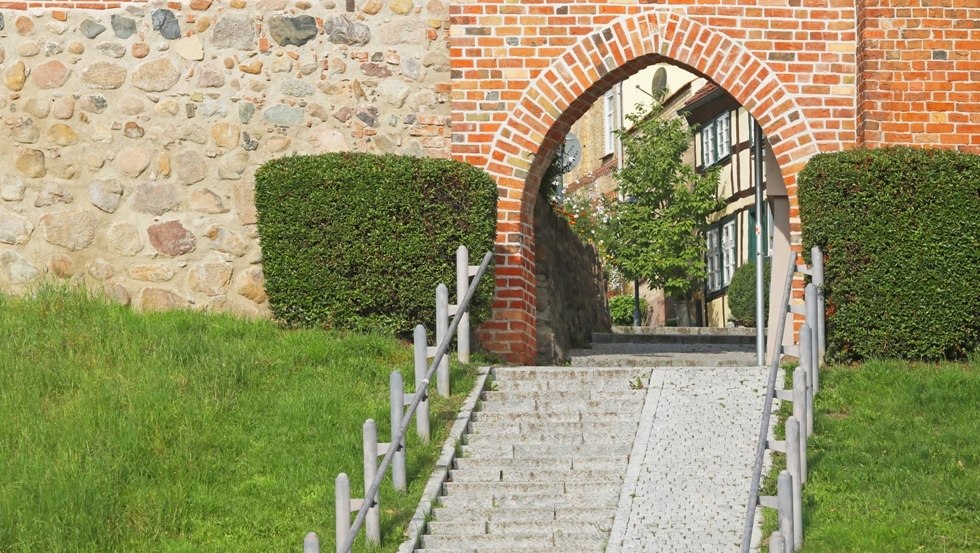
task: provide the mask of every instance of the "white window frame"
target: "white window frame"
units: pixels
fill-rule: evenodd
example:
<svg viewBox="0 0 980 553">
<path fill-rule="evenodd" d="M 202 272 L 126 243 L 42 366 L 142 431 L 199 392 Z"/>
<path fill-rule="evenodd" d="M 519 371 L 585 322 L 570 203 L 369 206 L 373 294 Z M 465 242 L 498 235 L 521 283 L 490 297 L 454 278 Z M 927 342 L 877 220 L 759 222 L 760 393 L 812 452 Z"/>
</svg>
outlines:
<svg viewBox="0 0 980 553">
<path fill-rule="evenodd" d="M 615 93 L 615 89 L 608 91 L 604 96 L 604 144 L 605 148 L 604 155 L 609 155 L 615 153 L 616 110 Z"/>
<path fill-rule="evenodd" d="M 715 293 L 724 289 L 730 284 L 732 276 L 738 264 L 738 247 L 737 218 L 732 218 L 710 228 L 706 231 L 706 258 L 707 288 L 709 293 Z"/>
<path fill-rule="evenodd" d="M 738 239 L 737 228 L 737 219 L 733 218 L 721 226 L 721 242 L 720 246 L 722 262 L 721 277 L 721 287 L 726 287 L 730 284 L 733 273 L 738 265 L 737 250 Z"/>
<path fill-rule="evenodd" d="M 702 162 L 704 168 L 710 167 L 731 154 L 731 112 L 727 111 L 704 124 L 701 130 Z"/>
<path fill-rule="evenodd" d="M 709 292 L 714 292 L 721 289 L 721 261 L 720 232 L 717 226 L 706 231 L 707 253 L 706 257 L 707 273 L 707 287 Z"/>
</svg>

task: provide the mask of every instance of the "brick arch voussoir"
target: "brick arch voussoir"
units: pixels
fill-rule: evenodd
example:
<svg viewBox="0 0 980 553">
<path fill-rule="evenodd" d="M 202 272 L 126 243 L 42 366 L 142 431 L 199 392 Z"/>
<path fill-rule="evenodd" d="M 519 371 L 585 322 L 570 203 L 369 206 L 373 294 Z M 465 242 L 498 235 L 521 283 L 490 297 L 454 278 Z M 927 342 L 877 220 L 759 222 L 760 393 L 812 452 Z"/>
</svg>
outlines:
<svg viewBox="0 0 980 553">
<path fill-rule="evenodd" d="M 737 99 L 761 125 L 783 170 L 787 187 L 795 189 L 796 175 L 806 160 L 819 152 L 812 131 L 794 96 L 785 89 L 778 76 L 765 62 L 736 40 L 678 11 L 655 9 L 639 14 L 621 16 L 602 28 L 581 37 L 537 76 L 495 136 L 491 146 L 491 160 L 504 141 L 511 147 L 517 143 L 522 151 L 505 157 L 506 162 L 488 164 L 487 170 L 496 176 L 524 178 L 528 182 L 537 182 L 546 167 L 546 162 L 574 121 L 611 87 L 649 63 L 638 60 L 655 56 L 687 66 L 711 79 Z M 524 215 L 530 216 L 538 190 L 527 190 L 523 184 L 509 195 L 521 199 Z"/>
<path fill-rule="evenodd" d="M 797 103 L 794 96 L 786 90 L 778 76 L 767 63 L 738 41 L 681 13 L 658 11 L 656 17 L 660 30 L 662 48 L 660 53 L 667 58 L 690 67 L 713 80 L 739 102 L 761 126 L 775 153 L 788 187 L 795 185 L 797 174 L 807 160 L 819 151 L 812 131 L 801 107 Z"/>
</svg>

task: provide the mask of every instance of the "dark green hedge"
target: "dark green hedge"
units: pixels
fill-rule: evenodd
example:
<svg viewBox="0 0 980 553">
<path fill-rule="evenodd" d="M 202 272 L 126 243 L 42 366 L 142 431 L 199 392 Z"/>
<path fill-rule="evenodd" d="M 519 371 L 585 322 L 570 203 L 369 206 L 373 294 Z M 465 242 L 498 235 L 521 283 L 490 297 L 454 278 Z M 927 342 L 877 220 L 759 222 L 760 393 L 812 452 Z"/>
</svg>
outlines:
<svg viewBox="0 0 980 553">
<path fill-rule="evenodd" d="M 416 324 L 434 325 L 435 286 L 441 281 L 450 288 L 450 303 L 455 303 L 455 252 L 459 245 L 466 245 L 471 251 L 471 264 L 477 264 L 493 246 L 496 223 L 496 186 L 485 172 L 460 162 L 402 156 L 342 153 L 288 157 L 270 161 L 257 170 L 255 199 L 266 283 L 274 316 L 292 325 L 410 334 Z M 486 276 L 473 306 L 476 320 L 487 313 L 492 290 L 492 276 Z"/>
<path fill-rule="evenodd" d="M 980 156 L 952 151 L 902 148 L 859 150 L 815 156 L 799 177 L 799 196 L 805 252 L 815 244 L 825 248 L 828 305 L 827 350 L 833 360 L 845 361 L 873 357 L 924 359 L 958 358 L 977 348 L 980 331 Z"/>
<path fill-rule="evenodd" d="M 728 301 L 730 312 L 730 319 L 738 326 L 752 327 L 756 326 L 756 279 L 754 262 L 746 262 L 737 268 L 732 276 L 727 292 Z M 769 299 L 769 285 L 771 277 L 771 258 L 765 258 L 763 269 L 764 273 L 764 312 L 768 317 Z"/>
</svg>

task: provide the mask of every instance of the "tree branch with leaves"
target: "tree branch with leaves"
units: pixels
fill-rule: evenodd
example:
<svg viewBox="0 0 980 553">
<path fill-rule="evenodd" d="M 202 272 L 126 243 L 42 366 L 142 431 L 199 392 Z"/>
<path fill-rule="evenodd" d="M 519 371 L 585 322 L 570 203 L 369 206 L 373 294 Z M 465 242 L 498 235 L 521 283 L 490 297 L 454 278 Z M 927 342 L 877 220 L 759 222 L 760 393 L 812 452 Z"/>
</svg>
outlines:
<svg viewBox="0 0 980 553">
<path fill-rule="evenodd" d="M 706 272 L 704 233 L 709 215 L 721 206 L 717 193 L 719 174 L 717 169 L 701 173 L 682 159 L 690 146 L 693 132 L 680 116 L 662 117 L 663 109 L 659 104 L 639 105 L 627 118 L 632 124 L 631 128 L 617 132 L 623 146 L 624 167 L 615 174 L 619 184 L 620 201 L 610 205 L 607 251 L 609 261 L 627 278 L 645 280 L 651 288 L 661 288 L 674 297 L 688 296 L 697 282 L 703 281 Z"/>
</svg>

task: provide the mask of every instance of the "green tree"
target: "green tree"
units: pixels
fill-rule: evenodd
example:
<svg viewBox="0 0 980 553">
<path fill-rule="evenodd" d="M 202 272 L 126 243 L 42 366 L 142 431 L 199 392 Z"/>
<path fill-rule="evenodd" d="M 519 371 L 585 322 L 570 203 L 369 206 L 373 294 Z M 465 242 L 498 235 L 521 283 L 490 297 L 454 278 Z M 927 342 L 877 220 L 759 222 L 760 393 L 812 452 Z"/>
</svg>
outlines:
<svg viewBox="0 0 980 553">
<path fill-rule="evenodd" d="M 640 104 L 628 118 L 633 127 L 619 132 L 624 152 L 624 167 L 616 173 L 621 201 L 610 206 L 607 252 L 611 262 L 626 278 L 645 280 L 650 287 L 663 289 L 672 296 L 684 298 L 705 275 L 703 231 L 707 225 L 707 216 L 721 206 L 716 194 L 719 177 L 717 170 L 700 173 L 683 161 L 683 155 L 690 147 L 692 131 L 681 117 L 662 117 L 662 107 L 657 104 L 646 106 Z"/>
<path fill-rule="evenodd" d="M 555 152 L 542 178 L 539 190 L 539 197 L 544 199 L 554 206 L 560 200 L 563 176 L 571 167 L 571 162 L 565 158 L 565 140 L 562 140 Z"/>
</svg>

